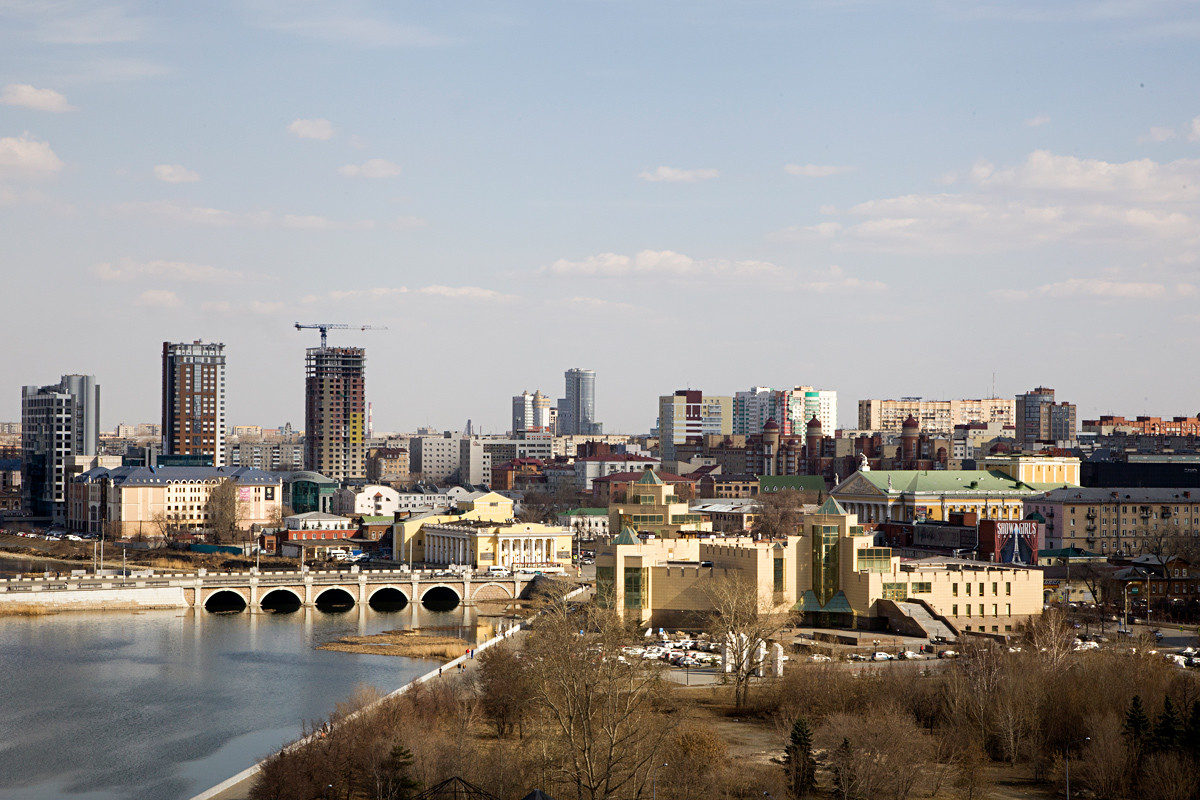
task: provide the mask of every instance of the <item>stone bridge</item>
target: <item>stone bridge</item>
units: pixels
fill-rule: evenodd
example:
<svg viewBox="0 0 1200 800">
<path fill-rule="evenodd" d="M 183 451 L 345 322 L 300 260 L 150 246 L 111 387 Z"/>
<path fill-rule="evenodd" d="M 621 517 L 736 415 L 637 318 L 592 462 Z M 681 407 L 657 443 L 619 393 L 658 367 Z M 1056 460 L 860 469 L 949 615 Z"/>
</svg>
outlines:
<svg viewBox="0 0 1200 800">
<path fill-rule="evenodd" d="M 508 577 L 491 577 L 481 573 L 435 573 L 427 571 L 365 570 L 354 567 L 347 570 L 272 571 L 172 573 L 138 572 L 127 577 L 78 574 L 60 577 L 37 577 L 0 580 L 0 606 L 28 605 L 65 608 L 150 607 L 204 608 L 210 611 L 276 611 L 307 607 L 338 609 L 362 606 L 396 609 L 414 603 L 433 610 L 445 610 L 486 601 L 507 601 L 520 598 L 537 576 L 523 573 Z"/>
</svg>

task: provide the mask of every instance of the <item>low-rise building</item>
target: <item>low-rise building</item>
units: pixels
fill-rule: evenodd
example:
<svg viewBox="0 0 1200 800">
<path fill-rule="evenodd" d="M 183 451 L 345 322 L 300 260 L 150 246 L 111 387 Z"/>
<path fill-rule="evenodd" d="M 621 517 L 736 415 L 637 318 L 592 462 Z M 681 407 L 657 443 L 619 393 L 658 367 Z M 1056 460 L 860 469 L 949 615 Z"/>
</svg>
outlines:
<svg viewBox="0 0 1200 800">
<path fill-rule="evenodd" d="M 661 538 L 676 538 L 699 535 L 713 530 L 712 525 L 702 515 L 694 513 L 689 509 L 688 502 L 677 495 L 674 485 L 665 482 L 648 467 L 638 480 L 630 484 L 625 501 L 609 504 L 609 530 L 619 531 L 628 525 L 636 531 L 650 533 Z"/>
<path fill-rule="evenodd" d="M 944 626 L 951 631 L 1003 635 L 1042 611 L 1042 576 L 1037 569 L 944 558 L 903 560 L 886 547 L 877 546 L 871 533 L 858 524 L 857 518 L 831 499 L 803 517 L 802 534 L 781 540 L 756 542 L 744 537 L 721 540 L 644 538 L 628 527 L 597 553 L 597 595 L 600 602 L 645 625 L 698 625 L 712 609 L 712 582 L 726 576 L 741 576 L 756 592 L 761 610 L 789 609 L 800 614 L 807 625 L 883 630 L 890 627 L 910 634 Z"/>
<path fill-rule="evenodd" d="M 559 514 L 557 518 L 558 525 L 571 529 L 581 540 L 606 539 L 609 535 L 609 512 L 607 508 L 582 507 Z"/>
<path fill-rule="evenodd" d="M 348 516 L 375 515 L 392 515 L 400 509 L 400 493 L 387 485 L 369 484 L 360 488 L 343 488 L 335 491 L 331 508 L 332 513 Z"/>
</svg>

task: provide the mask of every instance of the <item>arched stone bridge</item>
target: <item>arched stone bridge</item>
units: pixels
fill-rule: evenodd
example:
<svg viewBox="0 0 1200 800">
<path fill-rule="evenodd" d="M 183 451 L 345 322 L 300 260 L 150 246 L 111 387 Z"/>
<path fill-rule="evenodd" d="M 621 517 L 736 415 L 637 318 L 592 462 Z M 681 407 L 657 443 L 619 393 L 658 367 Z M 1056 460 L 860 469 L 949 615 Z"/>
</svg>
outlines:
<svg viewBox="0 0 1200 800">
<path fill-rule="evenodd" d="M 139 606 L 204 608 L 211 611 L 266 610 L 286 610 L 299 607 L 344 608 L 365 605 L 399 608 L 415 602 L 434 611 L 487 601 L 506 601 L 520 598 L 537 576 L 524 574 L 500 578 L 478 573 L 452 574 L 394 570 L 362 570 L 354 568 L 344 571 L 314 571 L 213 573 L 202 570 L 195 574 L 155 574 L 119 576 L 72 575 L 68 577 L 38 577 L 0 581 L 0 602 L 69 607 Z"/>
</svg>

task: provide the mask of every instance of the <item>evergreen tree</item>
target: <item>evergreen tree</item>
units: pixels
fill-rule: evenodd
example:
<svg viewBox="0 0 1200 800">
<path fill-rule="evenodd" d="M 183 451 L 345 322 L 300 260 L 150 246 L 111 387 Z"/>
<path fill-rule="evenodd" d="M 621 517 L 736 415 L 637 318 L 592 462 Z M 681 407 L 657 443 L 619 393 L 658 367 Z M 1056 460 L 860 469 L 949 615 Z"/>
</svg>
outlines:
<svg viewBox="0 0 1200 800">
<path fill-rule="evenodd" d="M 1129 742 L 1131 747 L 1140 747 L 1150 730 L 1150 723 L 1139 695 L 1134 695 L 1122 729 L 1123 734 Z"/>
<path fill-rule="evenodd" d="M 1191 707 L 1190 715 L 1184 725 L 1182 735 L 1180 739 L 1180 747 L 1184 754 L 1190 756 L 1194 759 L 1200 760 L 1200 701 L 1194 701 Z"/>
<path fill-rule="evenodd" d="M 834 779 L 834 786 L 837 796 L 845 800 L 851 797 L 854 791 L 854 754 L 848 738 L 843 738 L 842 742 L 834 752 L 831 765 Z"/>
<path fill-rule="evenodd" d="M 380 800 L 408 800 L 415 796 L 421 784 L 413 778 L 411 771 L 414 763 L 412 752 L 397 743 L 380 766 L 378 787 Z"/>
<path fill-rule="evenodd" d="M 812 736 L 807 720 L 802 717 L 796 720 L 792 728 L 789 741 L 785 748 L 784 762 L 788 780 L 789 797 L 800 798 L 807 796 L 815 786 L 816 763 L 812 751 Z"/>
<path fill-rule="evenodd" d="M 1169 697 L 1164 697 L 1163 711 L 1158 717 L 1155 725 L 1151 742 L 1152 749 L 1156 752 L 1169 752 L 1174 750 L 1179 746 L 1183 732 L 1183 725 L 1179 715 Z"/>
</svg>

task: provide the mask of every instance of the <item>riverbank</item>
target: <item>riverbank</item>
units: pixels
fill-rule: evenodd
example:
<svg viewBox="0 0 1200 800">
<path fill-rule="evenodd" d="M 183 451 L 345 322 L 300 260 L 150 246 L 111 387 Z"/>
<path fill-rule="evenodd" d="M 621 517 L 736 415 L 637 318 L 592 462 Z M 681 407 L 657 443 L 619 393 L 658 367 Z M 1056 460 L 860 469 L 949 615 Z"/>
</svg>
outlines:
<svg viewBox="0 0 1200 800">
<path fill-rule="evenodd" d="M 392 630 L 377 634 L 362 636 L 349 636 L 319 645 L 317 649 L 330 651 L 374 655 L 380 655 L 448 661 L 460 655 L 470 646 L 463 638 L 428 635 L 418 630 Z"/>
</svg>

